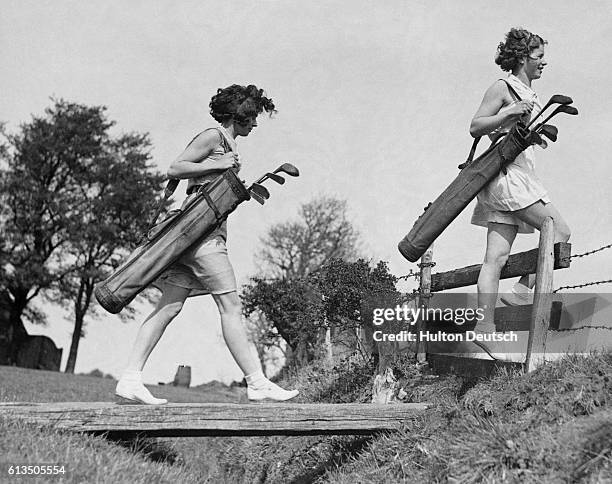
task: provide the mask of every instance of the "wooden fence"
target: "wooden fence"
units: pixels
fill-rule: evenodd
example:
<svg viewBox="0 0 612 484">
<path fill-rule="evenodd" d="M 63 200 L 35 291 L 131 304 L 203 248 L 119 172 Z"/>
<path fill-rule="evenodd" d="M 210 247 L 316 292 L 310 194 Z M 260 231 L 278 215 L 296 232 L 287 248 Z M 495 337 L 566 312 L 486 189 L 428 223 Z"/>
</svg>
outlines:
<svg viewBox="0 0 612 484">
<path fill-rule="evenodd" d="M 546 351 L 546 337 L 549 331 L 558 329 L 561 307 L 561 303 L 552 301 L 553 270 L 568 268 L 570 264 L 571 243 L 553 243 L 554 237 L 553 219 L 549 217 L 544 222 L 541 229 L 538 248 L 528 251 L 511 255 L 501 273 L 500 279 L 512 278 L 536 273 L 536 282 L 534 292 L 534 301 L 532 305 L 496 308 L 494 319 L 497 331 L 529 331 L 526 355 L 522 364 L 526 371 L 532 371 L 543 361 Z M 419 306 L 426 309 L 433 293 L 476 284 L 482 264 L 473 265 L 441 273 L 431 274 L 432 247 L 421 258 L 421 268 Z M 426 342 L 419 342 L 417 350 L 417 361 L 436 360 L 439 365 L 444 358 L 428 354 Z M 468 367 L 474 367 L 473 362 L 465 362 Z M 422 322 L 417 326 L 418 330 L 423 326 Z"/>
</svg>

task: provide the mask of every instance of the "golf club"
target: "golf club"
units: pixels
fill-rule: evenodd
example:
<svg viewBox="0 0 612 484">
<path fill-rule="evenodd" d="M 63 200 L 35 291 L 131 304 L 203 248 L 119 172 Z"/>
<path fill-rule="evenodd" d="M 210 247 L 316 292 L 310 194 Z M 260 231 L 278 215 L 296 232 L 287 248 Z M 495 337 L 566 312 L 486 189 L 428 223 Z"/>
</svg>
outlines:
<svg viewBox="0 0 612 484">
<path fill-rule="evenodd" d="M 257 183 L 253 183 L 249 189 L 250 193 L 255 193 L 259 196 L 267 200 L 270 196 L 270 194 L 266 187 L 263 186 Z"/>
<path fill-rule="evenodd" d="M 562 112 L 566 114 L 573 115 L 577 115 L 578 111 L 575 107 L 571 106 L 563 105 L 559 105 L 553 112 L 534 128 L 534 132 L 538 130 L 549 120 L 558 113 Z"/>
<path fill-rule="evenodd" d="M 557 138 L 558 130 L 555 126 L 547 124 L 546 125 L 542 125 L 537 132 L 545 136 L 550 140 L 554 142 L 556 142 Z"/>
<path fill-rule="evenodd" d="M 284 178 L 280 177 L 280 175 L 276 175 L 277 173 L 282 172 L 290 176 L 295 177 L 299 176 L 299 170 L 293 165 L 289 163 L 284 163 L 276 169 L 271 173 L 265 173 L 262 177 L 255 181 L 255 183 L 262 183 L 265 179 L 270 178 L 276 181 L 280 184 L 284 184 Z M 283 180 L 282 182 L 273 178 L 275 174 L 278 178 L 282 178 Z"/>
<path fill-rule="evenodd" d="M 293 165 L 289 163 L 284 163 L 273 172 L 274 174 L 281 172 L 285 173 L 290 176 L 294 177 L 298 177 L 299 176 L 299 172 L 298 168 Z"/>
<path fill-rule="evenodd" d="M 285 178 L 277 174 L 271 173 L 267 173 L 267 178 L 272 180 L 277 183 L 281 185 L 285 183 Z"/>
<path fill-rule="evenodd" d="M 269 172 L 265 174 L 259 179 L 258 179 L 256 183 L 261 183 L 267 179 L 270 179 L 281 185 L 285 183 L 285 180 L 282 176 L 272 173 Z"/>
<path fill-rule="evenodd" d="M 553 104 L 567 105 L 573 102 L 571 97 L 563 95 L 557 94 L 552 96 L 542 109 L 530 122 L 526 127 L 529 128 L 537 118 L 539 118 L 547 108 Z"/>
<path fill-rule="evenodd" d="M 249 192 L 252 198 L 262 205 L 264 205 L 265 202 L 265 198 L 264 198 L 256 192 L 252 190 L 249 190 Z"/>
<path fill-rule="evenodd" d="M 542 139 L 538 133 L 534 131 L 530 131 L 528 137 L 528 139 L 531 145 L 535 144 L 539 145 L 543 144 L 543 140 Z"/>
</svg>

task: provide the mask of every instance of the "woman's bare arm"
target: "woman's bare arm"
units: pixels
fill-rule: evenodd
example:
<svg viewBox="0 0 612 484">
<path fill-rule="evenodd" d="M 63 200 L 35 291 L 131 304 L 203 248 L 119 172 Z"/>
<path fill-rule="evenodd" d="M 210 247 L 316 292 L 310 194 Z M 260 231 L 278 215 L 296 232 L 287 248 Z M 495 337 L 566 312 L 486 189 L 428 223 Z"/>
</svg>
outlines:
<svg viewBox="0 0 612 484">
<path fill-rule="evenodd" d="M 172 163 L 169 168 L 167 173 L 170 178 L 176 178 L 180 179 L 191 178 L 201 176 L 211 172 L 223 170 L 238 166 L 238 155 L 232 152 L 227 153 L 216 160 L 212 160 L 202 163 L 213 151 L 220 141 L 220 134 L 215 130 L 207 130 L 198 135 Z"/>
<path fill-rule="evenodd" d="M 529 101 L 521 101 L 517 102 L 510 108 L 500 113 L 500 109 L 505 105 L 511 104 L 512 100 L 509 98 L 508 89 L 503 81 L 496 81 L 486 92 L 482 102 L 472 120 L 470 127 L 470 133 L 474 138 L 488 134 L 506 124 L 518 121 L 520 117 L 532 111 L 533 103 Z"/>
</svg>

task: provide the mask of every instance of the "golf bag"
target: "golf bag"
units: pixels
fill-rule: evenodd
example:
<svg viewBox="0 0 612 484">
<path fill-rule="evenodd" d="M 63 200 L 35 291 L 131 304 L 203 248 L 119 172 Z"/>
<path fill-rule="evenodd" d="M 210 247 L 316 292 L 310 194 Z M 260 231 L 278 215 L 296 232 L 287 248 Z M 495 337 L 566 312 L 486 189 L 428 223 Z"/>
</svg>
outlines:
<svg viewBox="0 0 612 484">
<path fill-rule="evenodd" d="M 398 247 L 401 254 L 411 262 L 416 262 L 433 242 L 444 230 L 466 207 L 489 182 L 494 178 L 525 149 L 539 139 L 538 135 L 528 130 L 521 123 L 517 123 L 507 135 L 487 149 L 482 155 L 472 161 L 473 150 L 465 164 L 461 166 L 462 171 L 437 199 L 426 208 L 424 213 L 418 218 L 409 233 L 399 242 Z"/>
<path fill-rule="evenodd" d="M 162 222 L 149 233 L 149 240 L 133 251 L 121 265 L 105 280 L 95 286 L 95 296 L 102 307 L 109 312 L 114 314 L 119 312 L 127 305 L 145 288 L 156 279 L 190 247 L 208 235 L 242 202 L 251 199 L 248 191 L 231 168 L 201 189 L 197 193 L 178 214 Z"/>
</svg>

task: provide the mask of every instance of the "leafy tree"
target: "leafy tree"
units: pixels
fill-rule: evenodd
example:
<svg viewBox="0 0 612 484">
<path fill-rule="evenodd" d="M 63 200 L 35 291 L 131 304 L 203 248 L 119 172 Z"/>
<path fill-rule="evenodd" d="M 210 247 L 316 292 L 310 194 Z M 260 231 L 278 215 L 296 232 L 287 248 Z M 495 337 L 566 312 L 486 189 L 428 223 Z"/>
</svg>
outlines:
<svg viewBox="0 0 612 484">
<path fill-rule="evenodd" d="M 346 202 L 329 196 L 322 196 L 300 206 L 298 220 L 275 224 L 261 240 L 263 247 L 256 257 L 262 265 L 262 272 L 267 278 L 255 278 L 242 296 L 251 334 L 263 363 L 270 347 L 282 348 L 283 338 L 293 355 L 303 360 L 313 353 L 316 342 L 316 332 L 311 324 L 298 317 L 300 313 L 284 306 L 286 300 L 289 306 L 302 303 L 299 292 L 306 283 L 307 276 L 334 258 L 353 259 L 357 253 L 358 234 L 348 219 Z M 271 309 L 275 304 L 288 310 L 284 316 Z M 267 310 L 257 310 L 258 306 Z"/>
<path fill-rule="evenodd" d="M 135 241 L 135 234 L 142 226 L 142 219 L 155 197 L 162 178 L 147 168 L 149 142 L 145 136 L 133 134 L 112 138 L 108 132 L 114 123 L 105 117 L 105 106 L 92 107 L 56 99 L 43 116 L 34 116 L 30 122 L 22 124 L 17 134 L 7 135 L 1 151 L 0 194 L 3 209 L 0 213 L 0 294 L 8 319 L 2 326 L 8 335 L 24 335 L 22 317 L 34 323 L 46 323 L 46 316 L 31 302 L 37 297 L 44 296 L 62 304 L 74 300 L 76 332 L 80 337 L 83 319 L 91 301 L 92 280 L 102 276 L 105 267 Z M 18 347 L 19 341 L 11 341 L 13 350 Z"/>
<path fill-rule="evenodd" d="M 102 158 L 90 174 L 88 189 L 82 193 L 86 201 L 81 212 L 80 224 L 83 229 L 71 239 L 67 252 L 74 261 L 74 268 L 65 284 L 60 287 L 58 293 L 60 300 L 71 301 L 75 322 L 70 351 L 65 372 L 74 372 L 79 342 L 82 336 L 85 315 L 89 312 L 96 316 L 98 305 L 91 306 L 95 283 L 104 279 L 127 253 L 127 249 L 135 246 L 147 228 L 149 221 L 148 213 L 155 205 L 161 179 L 160 175 L 150 172 L 148 148 L 150 144 L 147 136 L 140 134 L 126 134 L 114 140 L 108 139 L 107 156 Z"/>
<path fill-rule="evenodd" d="M 363 312 L 367 302 L 376 297 L 388 301 L 398 297 L 399 293 L 395 289 L 396 277 L 389 273 L 387 263 L 379 262 L 374 268 L 364 258 L 350 263 L 340 259 L 333 259 L 318 270 L 300 279 L 282 279 L 273 281 L 261 279 L 253 279 L 243 292 L 244 312 L 247 317 L 257 311 L 270 325 L 267 333 L 262 331 L 259 336 L 264 347 L 270 347 L 278 344 L 281 336 L 291 349 L 291 355 L 294 363 L 301 364 L 315 357 L 318 351 L 321 329 L 334 328 L 336 339 L 353 348 L 358 347 L 365 354 L 355 330 L 363 328 L 368 321 Z"/>
<path fill-rule="evenodd" d="M 296 221 L 280 223 L 271 227 L 262 241 L 263 247 L 258 256 L 264 267 L 264 272 L 271 277 L 292 279 L 305 276 L 321 267 L 330 260 L 336 258 L 349 260 L 355 258 L 357 254 L 358 233 L 354 228 L 348 218 L 346 201 L 326 196 L 322 196 L 302 205 L 299 211 L 299 219 Z"/>
</svg>

